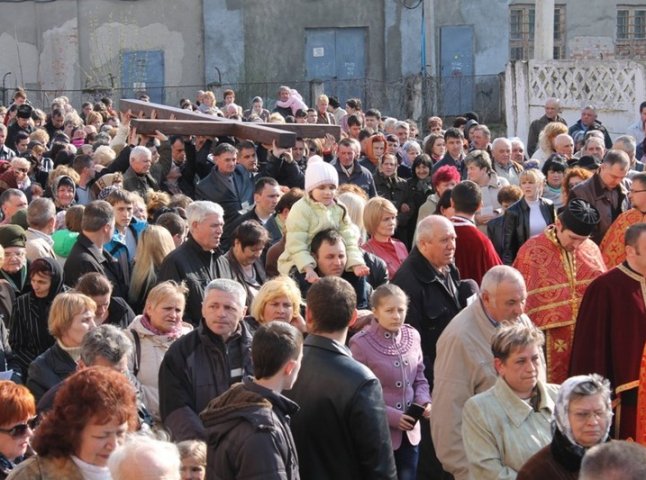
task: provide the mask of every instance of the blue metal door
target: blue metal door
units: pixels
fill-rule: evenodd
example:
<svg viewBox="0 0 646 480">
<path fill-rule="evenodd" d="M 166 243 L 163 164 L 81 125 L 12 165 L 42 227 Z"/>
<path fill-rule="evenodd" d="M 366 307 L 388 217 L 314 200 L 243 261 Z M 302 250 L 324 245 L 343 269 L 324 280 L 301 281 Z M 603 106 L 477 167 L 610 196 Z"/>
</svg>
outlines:
<svg viewBox="0 0 646 480">
<path fill-rule="evenodd" d="M 151 102 L 158 103 L 164 103 L 164 52 L 155 50 L 153 51 L 126 51 L 122 52 L 121 70 L 121 84 L 123 89 L 122 98 L 136 98 L 139 94 L 146 93 L 150 98 Z"/>
<path fill-rule="evenodd" d="M 439 94 L 439 101 L 442 115 L 461 115 L 473 109 L 474 99 L 474 38 L 473 27 L 469 25 L 455 26 L 441 27 L 440 34 L 440 44 L 441 86 Z"/>
<path fill-rule="evenodd" d="M 335 29 L 306 29 L 306 80 L 323 80 L 326 94 L 337 96 L 342 104 L 349 98 L 355 97 L 364 100 L 365 57 L 366 43 L 366 30 L 362 28 L 339 28 Z M 313 104 L 315 99 L 311 99 Z"/>
</svg>

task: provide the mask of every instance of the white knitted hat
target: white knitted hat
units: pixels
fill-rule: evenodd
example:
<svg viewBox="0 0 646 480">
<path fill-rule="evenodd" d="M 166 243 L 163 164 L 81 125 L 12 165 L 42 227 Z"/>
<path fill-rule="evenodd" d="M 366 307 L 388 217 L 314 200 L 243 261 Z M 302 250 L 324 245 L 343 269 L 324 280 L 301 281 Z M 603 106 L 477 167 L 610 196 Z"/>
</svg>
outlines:
<svg viewBox="0 0 646 480">
<path fill-rule="evenodd" d="M 319 155 L 314 155 L 308 159 L 307 167 L 305 173 L 305 188 L 306 192 L 310 192 L 317 187 L 322 185 L 331 184 L 338 186 L 339 182 L 338 178 L 338 174 L 336 170 L 333 166 L 326 162 Z"/>
</svg>

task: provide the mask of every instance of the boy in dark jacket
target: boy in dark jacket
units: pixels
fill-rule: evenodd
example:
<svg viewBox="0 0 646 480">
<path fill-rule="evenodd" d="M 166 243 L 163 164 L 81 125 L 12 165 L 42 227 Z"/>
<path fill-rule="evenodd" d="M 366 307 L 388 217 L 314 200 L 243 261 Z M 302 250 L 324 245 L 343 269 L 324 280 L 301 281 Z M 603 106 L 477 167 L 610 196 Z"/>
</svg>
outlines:
<svg viewBox="0 0 646 480">
<path fill-rule="evenodd" d="M 228 391 L 211 401 L 201 415 L 208 437 L 207 468 L 207 479 L 223 480 L 241 478 L 257 478 L 283 480 L 299 480 L 297 452 L 289 425 L 290 416 L 298 410 L 298 405 L 280 393 L 291 388 L 296 380 L 301 365 L 303 339 L 299 330 L 284 322 L 271 322 L 260 327 L 253 337 L 252 356 L 256 378 L 246 377 L 243 382 L 232 386 Z"/>
</svg>

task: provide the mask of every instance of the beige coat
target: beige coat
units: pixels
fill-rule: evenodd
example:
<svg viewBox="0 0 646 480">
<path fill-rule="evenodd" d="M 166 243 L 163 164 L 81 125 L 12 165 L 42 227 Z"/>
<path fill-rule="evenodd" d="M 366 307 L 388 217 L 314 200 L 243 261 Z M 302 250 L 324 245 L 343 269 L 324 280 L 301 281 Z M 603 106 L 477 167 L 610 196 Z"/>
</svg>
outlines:
<svg viewBox="0 0 646 480">
<path fill-rule="evenodd" d="M 466 454 L 469 462 L 470 478 L 474 480 L 508 480 L 515 479 L 518 472 L 527 460 L 542 448 L 551 442 L 552 436 L 550 423 L 554 408 L 559 386 L 538 381 L 538 389 L 540 393 L 540 401 L 537 412 L 531 406 L 516 395 L 500 376 L 492 388 L 471 398 L 466 402 L 463 412 L 462 432 Z"/>
<path fill-rule="evenodd" d="M 128 365 L 132 371 L 136 354 L 134 341 L 132 331 L 136 331 L 139 337 L 141 346 L 141 350 L 139 370 L 136 376 L 140 383 L 144 404 L 157 423 L 160 419 L 159 406 L 159 394 L 158 381 L 159 369 L 164 356 L 176 338 L 154 334 L 144 327 L 141 322 L 141 315 L 138 315 L 131 323 L 125 332 L 133 342 L 133 354 Z M 189 332 L 194 328 L 189 324 L 183 322 L 182 335 Z"/>
<path fill-rule="evenodd" d="M 35 456 L 26 460 L 13 469 L 11 473 L 6 479 L 10 480 L 83 480 L 83 477 L 79 469 L 70 457 L 55 458 Z"/>
</svg>

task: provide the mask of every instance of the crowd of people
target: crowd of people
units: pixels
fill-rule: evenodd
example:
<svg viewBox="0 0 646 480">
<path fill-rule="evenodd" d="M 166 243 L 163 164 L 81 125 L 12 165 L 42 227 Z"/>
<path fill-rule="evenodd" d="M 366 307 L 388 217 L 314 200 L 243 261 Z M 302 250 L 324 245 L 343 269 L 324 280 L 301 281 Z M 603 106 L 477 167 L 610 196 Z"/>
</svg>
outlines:
<svg viewBox="0 0 646 480">
<path fill-rule="evenodd" d="M 233 137 L 142 135 L 130 123 L 140 112 L 116 111 L 108 98 L 76 109 L 62 96 L 42 110 L 31 104 L 25 91 L 17 89 L 0 130 L 0 479 L 275 479 L 557 479 L 646 478 L 646 394 L 646 174 L 643 161 L 646 124 L 646 101 L 640 105 L 640 120 L 614 141 L 591 105 L 582 110 L 580 120 L 568 128 L 555 98 L 546 102 L 544 116 L 531 122 L 528 139 L 496 137 L 474 111 L 453 119 L 450 126 L 434 115 L 420 132 L 417 122 L 384 116 L 376 109 L 363 110 L 361 100 L 319 96 L 309 109 L 298 92 L 283 85 L 271 113 L 257 96 L 247 110 L 235 103 L 235 91 L 225 90 L 221 105 L 210 90 L 180 102 L 180 108 L 241 122 L 339 125 L 342 137 L 301 138 L 290 149 Z"/>
</svg>

